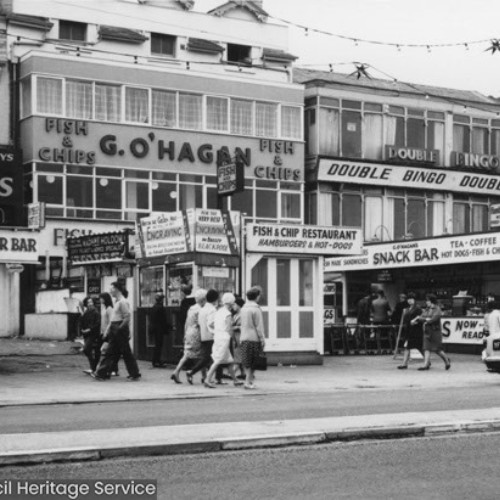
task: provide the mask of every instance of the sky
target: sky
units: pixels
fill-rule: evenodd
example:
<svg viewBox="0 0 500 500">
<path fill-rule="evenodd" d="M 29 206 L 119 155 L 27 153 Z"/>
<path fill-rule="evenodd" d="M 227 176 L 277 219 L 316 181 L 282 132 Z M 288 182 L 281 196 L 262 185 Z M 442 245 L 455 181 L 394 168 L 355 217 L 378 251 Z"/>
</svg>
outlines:
<svg viewBox="0 0 500 500">
<path fill-rule="evenodd" d="M 331 63 L 335 72 L 349 73 L 354 70 L 353 61 L 365 63 L 371 66 L 368 74 L 384 79 L 383 73 L 401 81 L 477 91 L 500 98 L 500 51 L 493 54 L 484 50 L 491 46 L 490 39 L 500 38 L 500 2 L 496 0 L 264 0 L 263 8 L 272 16 L 285 19 L 305 26 L 360 39 L 358 43 L 311 32 L 306 36 L 304 30 L 291 27 L 289 31 L 289 51 L 300 57 L 296 64 L 326 70 Z M 470 45 L 467 51 L 464 44 L 458 47 L 444 48 L 401 48 L 364 44 L 361 39 L 366 39 L 403 44 L 463 43 L 476 40 L 489 40 L 477 45 Z M 194 10 L 204 12 L 224 3 L 224 0 L 196 0 Z M 336 66 L 337 63 L 350 63 L 345 65 Z"/>
</svg>

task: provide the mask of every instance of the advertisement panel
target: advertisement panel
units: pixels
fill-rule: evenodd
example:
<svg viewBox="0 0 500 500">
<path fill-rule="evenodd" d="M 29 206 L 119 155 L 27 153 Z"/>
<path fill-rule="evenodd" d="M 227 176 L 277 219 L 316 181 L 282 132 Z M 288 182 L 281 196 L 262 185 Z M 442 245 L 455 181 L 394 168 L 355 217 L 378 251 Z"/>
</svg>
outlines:
<svg viewBox="0 0 500 500">
<path fill-rule="evenodd" d="M 187 225 L 186 213 L 178 210 L 177 212 L 159 213 L 141 219 L 140 223 L 141 227 L 145 257 L 150 257 L 166 255 L 177 253 L 183 253 L 191 251 L 190 237 Z"/>
<path fill-rule="evenodd" d="M 500 232 L 491 233 L 478 233 L 471 235 L 446 237 L 423 240 L 416 240 L 370 245 L 365 246 L 361 255 L 356 257 L 332 258 L 325 259 L 325 271 L 347 271 L 426 266 L 492 261 L 500 259 Z"/>
<path fill-rule="evenodd" d="M 188 216 L 188 220 L 194 220 L 195 247 L 195 251 L 200 252 L 228 255 L 238 255 L 237 243 L 231 219 L 226 212 L 224 213 L 219 210 L 201 209 L 193 209 L 194 216 Z"/>
<path fill-rule="evenodd" d="M 441 325 L 444 344 L 445 343 L 476 345 L 482 345 L 483 341 L 484 318 L 480 316 L 478 317 L 446 318 L 441 318 Z"/>
<path fill-rule="evenodd" d="M 362 235 L 360 229 L 341 227 L 328 227 L 304 225 L 289 225 L 260 223 L 247 225 L 247 235 L 246 244 L 247 250 L 252 252 L 295 253 L 321 255 L 357 255 L 362 253 Z"/>
<path fill-rule="evenodd" d="M 21 153 L 13 148 L 5 146 L 0 146 L 0 226 L 20 226 L 25 225 L 23 214 L 23 173 Z"/>
<path fill-rule="evenodd" d="M 120 232 L 116 233 L 109 233 L 83 236 L 75 238 L 67 238 L 68 260 L 74 265 L 113 262 L 120 261 L 124 259 L 131 258 L 128 251 L 129 247 L 129 238 L 130 236 L 128 232 Z"/>
</svg>

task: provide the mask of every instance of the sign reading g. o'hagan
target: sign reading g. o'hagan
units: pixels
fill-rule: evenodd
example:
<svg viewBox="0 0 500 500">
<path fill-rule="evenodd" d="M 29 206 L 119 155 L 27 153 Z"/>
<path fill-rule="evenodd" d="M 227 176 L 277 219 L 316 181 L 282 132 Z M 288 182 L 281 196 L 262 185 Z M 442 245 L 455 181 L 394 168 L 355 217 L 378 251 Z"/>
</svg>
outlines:
<svg viewBox="0 0 500 500">
<path fill-rule="evenodd" d="M 247 236 L 246 243 L 247 251 L 253 252 L 292 253 L 323 255 L 359 255 L 362 251 L 362 237 L 361 230 L 356 228 L 297 225 L 261 224 L 247 224 Z"/>
</svg>

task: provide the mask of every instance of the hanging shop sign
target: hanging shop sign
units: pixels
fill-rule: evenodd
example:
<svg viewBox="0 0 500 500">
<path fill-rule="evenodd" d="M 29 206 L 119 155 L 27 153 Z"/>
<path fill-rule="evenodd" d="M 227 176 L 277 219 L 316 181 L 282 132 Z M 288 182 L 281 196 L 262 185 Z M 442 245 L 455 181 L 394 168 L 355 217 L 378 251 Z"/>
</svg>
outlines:
<svg viewBox="0 0 500 500">
<path fill-rule="evenodd" d="M 39 234 L 27 231 L 10 231 L 0 230 L 0 263 L 38 264 L 38 259 L 40 254 L 39 249 Z"/>
<path fill-rule="evenodd" d="M 21 152 L 6 146 L 0 146 L 0 226 L 21 226 L 27 224 L 23 219 L 23 173 Z"/>
<path fill-rule="evenodd" d="M 45 228 L 45 202 L 38 202 L 36 203 L 31 203 L 27 205 L 28 211 L 28 228 L 33 229 L 41 229 Z"/>
<path fill-rule="evenodd" d="M 447 318 L 441 318 L 441 327 L 444 343 L 457 344 L 482 345 L 484 334 L 484 317 L 477 317 Z"/>
<path fill-rule="evenodd" d="M 362 255 L 353 257 L 325 259 L 325 271 L 347 271 L 427 266 L 492 261 L 500 259 L 500 233 L 491 233 L 477 233 L 473 235 L 447 237 L 432 239 L 416 240 L 373 245 L 366 245 L 363 250 Z"/>
<path fill-rule="evenodd" d="M 125 260 L 131 260 L 133 257 L 130 252 L 130 243 L 129 241 L 132 237 L 127 230 L 126 232 L 106 233 L 102 234 L 90 235 L 67 239 L 68 260 L 72 265 L 91 264 L 96 264 L 114 262 L 119 262 Z"/>
<path fill-rule="evenodd" d="M 238 161 L 233 162 L 217 166 L 217 178 L 218 196 L 228 196 L 238 192 L 244 191 L 244 164 Z"/>
<path fill-rule="evenodd" d="M 294 253 L 324 255 L 354 255 L 361 254 L 362 248 L 362 235 L 360 229 L 341 227 L 329 227 L 302 225 L 261 224 L 248 224 L 246 234 L 246 249 L 251 252 Z"/>
<path fill-rule="evenodd" d="M 433 150 L 413 148 L 401 148 L 393 146 L 386 146 L 386 157 L 388 161 L 411 162 L 435 164 L 439 162 L 439 150 Z"/>
<path fill-rule="evenodd" d="M 346 161 L 334 161 L 320 158 L 316 180 L 321 181 L 350 183 L 374 186 L 408 188 L 459 192 L 463 192 L 471 194 L 500 194 L 500 176 L 484 174 L 438 169 L 423 168 L 367 163 L 361 163 Z"/>
<path fill-rule="evenodd" d="M 451 165 L 457 167 L 478 169 L 488 171 L 495 171 L 500 168 L 500 159 L 498 156 L 457 152 L 453 151 L 451 154 Z"/>
</svg>

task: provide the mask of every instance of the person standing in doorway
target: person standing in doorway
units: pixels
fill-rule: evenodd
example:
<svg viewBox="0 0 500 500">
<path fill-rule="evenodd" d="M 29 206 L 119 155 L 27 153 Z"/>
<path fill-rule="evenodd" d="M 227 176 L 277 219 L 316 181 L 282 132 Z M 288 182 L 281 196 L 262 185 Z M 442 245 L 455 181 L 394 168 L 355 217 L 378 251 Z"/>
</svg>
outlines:
<svg viewBox="0 0 500 500">
<path fill-rule="evenodd" d="M 129 375 L 127 378 L 130 381 L 138 381 L 141 377 L 137 363 L 132 353 L 129 342 L 130 338 L 130 323 L 131 315 L 130 306 L 126 299 L 128 295 L 127 291 L 120 282 L 112 282 L 110 292 L 115 300 L 111 322 L 105 334 L 105 340 L 109 341 L 109 346 L 95 373 L 94 377 L 98 380 L 104 380 L 108 379 L 113 366 L 122 355 Z"/>
<path fill-rule="evenodd" d="M 191 385 L 193 382 L 193 376 L 200 370 L 209 368 L 211 361 L 211 356 L 214 339 L 214 325 L 215 315 L 219 298 L 219 291 L 212 289 L 207 291 L 206 299 L 206 303 L 200 311 L 198 316 L 198 320 L 200 329 L 201 343 L 201 357 L 192 369 L 186 372 L 187 379 Z"/>
<path fill-rule="evenodd" d="M 100 349 L 101 345 L 100 338 L 100 316 L 91 297 L 86 297 L 83 302 L 83 305 L 85 309 L 80 321 L 80 331 L 84 339 L 84 344 L 83 353 L 87 356 L 91 370 L 84 370 L 84 373 L 90 374 L 94 372 L 98 364 L 100 357 Z"/>
<path fill-rule="evenodd" d="M 166 315 L 166 309 L 164 305 L 164 294 L 158 293 L 155 297 L 155 303 L 152 307 L 150 313 L 150 332 L 154 339 L 155 345 L 153 355 L 152 364 L 153 368 L 165 368 L 167 363 L 161 360 L 162 352 L 164 341 L 164 337 L 169 331 Z"/>
<path fill-rule="evenodd" d="M 418 349 L 421 353 L 423 341 L 422 334 L 422 328 L 418 320 L 422 313 L 422 309 L 416 304 L 416 298 L 415 294 L 410 292 L 407 298 L 408 308 L 404 310 L 402 316 L 404 337 L 406 341 L 404 351 L 402 364 L 398 366 L 398 369 L 407 369 L 410 359 L 411 349 Z"/>
<path fill-rule="evenodd" d="M 433 351 L 444 361 L 446 370 L 451 369 L 451 362 L 444 352 L 442 346 L 442 337 L 441 324 L 440 320 L 442 316 L 442 312 L 437 303 L 437 297 L 431 293 L 426 296 L 426 307 L 417 320 L 422 326 L 423 332 L 424 366 L 417 369 L 421 371 L 430 369 L 431 365 L 430 359 L 431 351 Z"/>
</svg>

